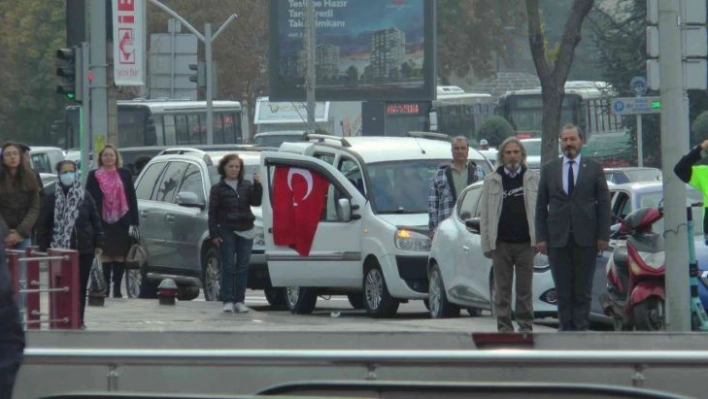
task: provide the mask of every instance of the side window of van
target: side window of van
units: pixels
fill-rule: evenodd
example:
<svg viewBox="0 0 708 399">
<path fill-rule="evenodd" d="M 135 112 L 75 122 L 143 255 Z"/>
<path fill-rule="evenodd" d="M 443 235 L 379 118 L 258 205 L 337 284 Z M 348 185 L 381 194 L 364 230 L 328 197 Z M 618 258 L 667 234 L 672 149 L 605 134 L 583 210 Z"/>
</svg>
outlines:
<svg viewBox="0 0 708 399">
<path fill-rule="evenodd" d="M 30 154 L 31 163 L 32 167 L 36 172 L 45 173 L 53 173 L 53 168 L 46 153 L 38 153 L 36 154 Z"/>
</svg>

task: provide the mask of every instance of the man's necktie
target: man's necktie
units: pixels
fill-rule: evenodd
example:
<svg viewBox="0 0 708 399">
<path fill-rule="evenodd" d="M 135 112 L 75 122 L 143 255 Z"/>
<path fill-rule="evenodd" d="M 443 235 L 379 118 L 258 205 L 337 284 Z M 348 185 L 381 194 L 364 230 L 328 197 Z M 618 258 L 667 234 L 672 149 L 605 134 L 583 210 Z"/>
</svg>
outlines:
<svg viewBox="0 0 708 399">
<path fill-rule="evenodd" d="M 568 160 L 568 166 L 569 166 L 567 178 L 568 178 L 567 184 L 568 190 L 568 196 L 571 196 L 573 192 L 575 184 L 573 166 L 575 162 L 574 160 L 570 160 L 569 162 Z"/>
</svg>

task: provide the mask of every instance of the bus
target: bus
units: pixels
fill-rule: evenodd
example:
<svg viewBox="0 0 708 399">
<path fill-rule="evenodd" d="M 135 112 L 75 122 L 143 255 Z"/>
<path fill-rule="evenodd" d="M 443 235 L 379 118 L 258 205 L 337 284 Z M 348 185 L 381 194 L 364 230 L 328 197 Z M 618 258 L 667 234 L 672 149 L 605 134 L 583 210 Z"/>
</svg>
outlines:
<svg viewBox="0 0 708 399">
<path fill-rule="evenodd" d="M 601 133 L 622 131 L 621 117 L 613 114 L 611 110 L 611 99 L 615 93 L 609 84 L 605 82 L 587 81 L 566 81 L 561 116 L 561 124 L 572 123 L 580 127 L 586 134 L 586 139 L 590 138 L 593 133 Z M 542 125 L 543 101 L 540 87 L 533 89 L 510 91 L 501 96 L 498 102 L 497 113 L 503 117 L 512 124 L 518 136 L 523 137 L 541 137 Z"/>
<path fill-rule="evenodd" d="M 174 100 L 128 100 L 117 102 L 118 124 L 118 147 L 211 144 L 207 142 L 206 101 Z M 240 103 L 235 101 L 213 101 L 213 144 L 238 144 L 244 141 L 242 125 L 242 109 Z M 78 106 L 68 106 L 65 111 L 65 119 L 53 140 L 54 144 L 66 149 L 79 148 L 79 130 L 80 122 Z"/>
<path fill-rule="evenodd" d="M 472 93 L 466 92 L 458 86 L 437 86 L 437 99 L 433 103 L 433 111 L 437 115 L 431 118 L 437 118 L 437 129 L 434 123 L 435 121 L 431 119 L 431 130 L 455 136 L 461 135 L 471 139 L 476 136 L 476 132 L 488 117 L 494 115 L 496 106 L 496 98 L 487 93 Z"/>
<path fill-rule="evenodd" d="M 452 136 L 464 136 L 471 139 L 475 136 L 476 131 L 487 118 L 495 114 L 496 98 L 487 93 L 469 93 L 457 86 L 437 86 L 437 100 L 431 101 L 402 102 L 398 101 L 384 102 L 365 102 L 362 107 L 363 125 L 363 135 L 405 136 L 409 131 L 426 131 L 443 133 Z"/>
</svg>

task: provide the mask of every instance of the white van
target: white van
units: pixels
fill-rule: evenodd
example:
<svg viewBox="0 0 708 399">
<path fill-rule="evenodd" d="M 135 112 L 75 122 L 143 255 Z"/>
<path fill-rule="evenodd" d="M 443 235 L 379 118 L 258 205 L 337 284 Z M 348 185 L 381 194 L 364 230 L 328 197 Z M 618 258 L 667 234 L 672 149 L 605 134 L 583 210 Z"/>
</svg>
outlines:
<svg viewBox="0 0 708 399">
<path fill-rule="evenodd" d="M 50 147 L 30 146 L 30 151 L 29 156 L 32 169 L 40 173 L 56 174 L 56 164 L 60 161 L 65 159 L 63 149 L 56 147 Z"/>
<path fill-rule="evenodd" d="M 428 195 L 431 180 L 440 166 L 452 162 L 451 143 L 447 140 L 407 137 L 355 137 L 345 138 L 322 135 L 307 135 L 311 141 L 284 143 L 277 152 L 263 152 L 261 158 L 261 172 L 264 190 L 262 207 L 268 267 L 273 287 L 284 287 L 288 306 L 294 314 L 309 314 L 314 310 L 318 296 L 328 294 L 347 294 L 352 307 L 365 309 L 373 317 L 391 317 L 396 313 L 400 302 L 412 299 L 427 300 L 428 282 L 426 267 L 430 244 L 428 233 Z M 324 210 L 319 221 L 309 255 L 301 256 L 292 247 L 275 245 L 273 233 L 273 178 L 277 167 L 303 169 L 326 179 L 328 186 Z M 470 149 L 468 157 L 487 173 L 492 171 L 492 164 L 476 150 Z"/>
</svg>

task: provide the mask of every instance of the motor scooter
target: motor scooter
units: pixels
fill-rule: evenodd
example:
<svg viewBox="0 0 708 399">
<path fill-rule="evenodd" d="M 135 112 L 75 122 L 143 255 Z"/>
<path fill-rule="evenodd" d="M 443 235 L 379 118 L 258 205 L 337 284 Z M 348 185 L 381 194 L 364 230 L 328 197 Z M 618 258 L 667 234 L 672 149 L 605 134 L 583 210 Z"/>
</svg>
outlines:
<svg viewBox="0 0 708 399">
<path fill-rule="evenodd" d="M 636 330 L 653 331 L 662 330 L 665 324 L 665 241 L 662 234 L 652 231 L 652 225 L 663 217 L 661 208 L 641 208 L 628 215 L 614 230 L 612 238 L 617 240 L 614 252 L 606 266 L 606 292 L 599 297 L 604 313 L 613 319 L 615 330 Z"/>
</svg>

